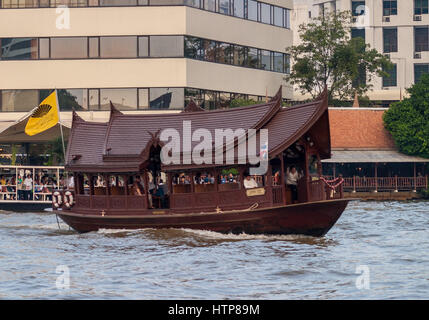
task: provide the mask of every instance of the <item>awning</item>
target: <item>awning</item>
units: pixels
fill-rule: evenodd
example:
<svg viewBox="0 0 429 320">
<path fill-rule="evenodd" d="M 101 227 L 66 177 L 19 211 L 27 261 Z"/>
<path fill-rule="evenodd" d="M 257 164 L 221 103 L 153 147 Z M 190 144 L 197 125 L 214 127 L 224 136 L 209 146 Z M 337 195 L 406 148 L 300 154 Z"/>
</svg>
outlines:
<svg viewBox="0 0 429 320">
<path fill-rule="evenodd" d="M 49 142 L 61 135 L 60 128 L 60 124 L 57 125 L 39 134 L 32 136 L 27 135 L 25 132 L 25 127 L 28 119 L 30 115 L 28 115 L 18 120 L 13 122 L 9 121 L 0 122 L 0 143 L 40 143 Z M 63 132 L 66 140 L 70 131 L 71 123 L 65 122 L 69 125 L 62 124 Z"/>
<path fill-rule="evenodd" d="M 408 162 L 429 162 L 429 159 L 419 157 L 415 156 L 411 156 L 403 154 L 395 150 L 333 150 L 332 155 L 330 159 L 322 160 L 323 163 L 385 163 Z"/>
</svg>

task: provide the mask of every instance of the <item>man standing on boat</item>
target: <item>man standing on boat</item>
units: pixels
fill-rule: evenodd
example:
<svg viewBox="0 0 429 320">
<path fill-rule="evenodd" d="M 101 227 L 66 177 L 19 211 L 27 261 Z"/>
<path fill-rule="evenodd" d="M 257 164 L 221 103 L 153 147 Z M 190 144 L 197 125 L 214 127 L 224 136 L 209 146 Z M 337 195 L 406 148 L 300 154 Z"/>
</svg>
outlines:
<svg viewBox="0 0 429 320">
<path fill-rule="evenodd" d="M 297 184 L 300 177 L 300 175 L 295 166 L 293 164 L 289 169 L 286 176 L 287 177 L 286 182 L 287 186 L 288 186 L 292 193 L 292 200 L 294 203 L 298 200 L 297 189 Z"/>
</svg>

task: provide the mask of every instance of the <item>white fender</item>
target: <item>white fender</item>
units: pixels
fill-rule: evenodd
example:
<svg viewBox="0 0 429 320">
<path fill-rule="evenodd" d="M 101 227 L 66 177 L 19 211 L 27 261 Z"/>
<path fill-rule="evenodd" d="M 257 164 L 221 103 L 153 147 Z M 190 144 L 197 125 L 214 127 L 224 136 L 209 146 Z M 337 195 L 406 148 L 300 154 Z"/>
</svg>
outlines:
<svg viewBox="0 0 429 320">
<path fill-rule="evenodd" d="M 74 202 L 73 196 L 72 192 L 68 191 L 66 191 L 64 195 L 64 204 L 67 208 L 71 208 L 73 206 Z"/>
<path fill-rule="evenodd" d="M 62 202 L 62 197 L 60 192 L 59 191 L 56 191 L 53 193 L 52 200 L 53 205 L 55 208 L 59 208 L 61 206 Z"/>
</svg>

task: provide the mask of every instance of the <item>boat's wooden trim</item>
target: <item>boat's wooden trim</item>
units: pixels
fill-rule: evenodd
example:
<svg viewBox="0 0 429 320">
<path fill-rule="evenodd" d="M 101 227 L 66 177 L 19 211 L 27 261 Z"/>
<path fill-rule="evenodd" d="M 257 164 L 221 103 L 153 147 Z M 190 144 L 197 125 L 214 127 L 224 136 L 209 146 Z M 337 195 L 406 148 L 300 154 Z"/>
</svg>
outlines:
<svg viewBox="0 0 429 320">
<path fill-rule="evenodd" d="M 101 212 L 104 210 L 98 210 L 100 211 L 100 215 L 87 214 L 77 213 L 71 211 L 63 210 L 57 214 L 61 215 L 79 217 L 95 218 L 112 219 L 125 219 L 136 218 L 155 219 L 177 217 L 177 218 L 184 217 L 198 217 L 212 215 L 222 215 L 236 213 L 257 213 L 263 211 L 267 211 L 276 209 L 311 206 L 315 204 L 336 203 L 354 201 L 359 199 L 343 198 L 345 199 L 337 199 L 317 201 L 302 203 L 293 204 L 259 208 L 254 209 L 250 210 L 245 209 L 239 210 L 232 210 L 217 212 L 184 213 L 149 214 L 129 215 L 102 215 Z M 169 209 L 163 209 L 167 211 Z"/>
</svg>

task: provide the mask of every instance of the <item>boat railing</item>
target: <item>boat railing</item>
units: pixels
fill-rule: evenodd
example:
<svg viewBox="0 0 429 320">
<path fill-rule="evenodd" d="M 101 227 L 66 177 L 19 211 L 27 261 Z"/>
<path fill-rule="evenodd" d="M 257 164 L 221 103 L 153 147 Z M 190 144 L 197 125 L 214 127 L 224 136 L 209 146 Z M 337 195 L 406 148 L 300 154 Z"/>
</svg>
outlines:
<svg viewBox="0 0 429 320">
<path fill-rule="evenodd" d="M 428 176 L 404 177 L 392 176 L 394 177 L 364 177 L 354 176 L 352 177 L 344 177 L 344 191 L 362 192 L 381 191 L 415 191 L 421 189 L 427 189 L 429 185 L 428 184 Z M 327 179 L 332 179 L 332 176 L 323 176 Z"/>
<path fill-rule="evenodd" d="M 52 192 L 65 187 L 68 180 L 67 174 L 62 166 L 28 166 L 6 165 L 0 165 L 0 203 L 12 202 L 21 203 L 50 203 L 52 200 Z M 25 177 L 30 176 L 30 188 L 24 184 Z M 61 180 L 61 176 L 65 177 Z M 44 180 L 44 184 L 40 182 Z"/>
</svg>

